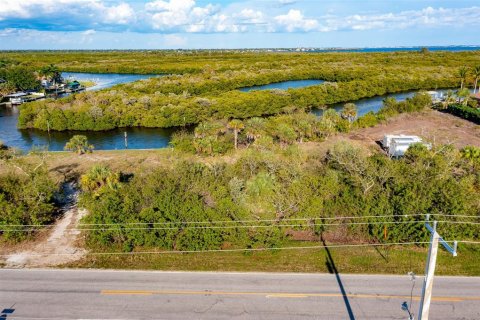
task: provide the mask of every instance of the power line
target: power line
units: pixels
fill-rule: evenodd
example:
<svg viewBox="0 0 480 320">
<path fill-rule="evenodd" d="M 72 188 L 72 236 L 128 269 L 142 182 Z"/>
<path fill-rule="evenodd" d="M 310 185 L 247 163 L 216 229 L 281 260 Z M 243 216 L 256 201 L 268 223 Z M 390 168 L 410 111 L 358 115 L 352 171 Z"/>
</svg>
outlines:
<svg viewBox="0 0 480 320">
<path fill-rule="evenodd" d="M 259 248 L 251 248 L 229 249 L 219 249 L 197 250 L 173 251 L 154 251 L 120 252 L 92 252 L 87 255 L 130 255 L 153 254 L 172 254 L 195 253 L 208 253 L 223 252 L 223 253 L 232 252 L 265 251 L 286 250 L 320 249 L 331 248 L 363 247 L 376 246 L 412 245 L 417 244 L 426 244 L 430 242 L 402 242 L 398 243 L 386 243 L 356 244 L 317 246 L 288 247 Z M 78 253 L 51 253 L 41 254 L 31 253 L 33 254 L 25 253 L 28 256 L 65 256 L 74 255 Z M 10 255 L 2 254 L 0 257 L 9 257 Z"/>
<path fill-rule="evenodd" d="M 192 224 L 217 224 L 226 223 L 230 224 L 235 223 L 248 223 L 271 222 L 294 221 L 328 220 L 362 219 L 379 218 L 405 218 L 419 216 L 425 216 L 428 214 L 411 214 L 409 215 L 386 215 L 354 216 L 323 217 L 290 218 L 278 220 L 279 219 L 242 220 L 224 220 L 202 221 L 183 221 L 161 222 L 136 222 L 114 223 L 79 223 L 78 226 L 103 226 L 132 225 L 159 225 Z M 11 224 L 9 225 L 2 225 L 2 227 L 25 227 L 48 228 L 54 227 L 54 225 Z M 479 216 L 443 214 L 434 214 L 443 217 L 471 218 L 476 219 L 480 218 Z"/>
<path fill-rule="evenodd" d="M 122 227 L 122 225 L 111 225 L 105 228 L 66 228 L 65 231 L 114 231 L 137 230 L 191 230 L 200 229 L 204 230 L 213 229 L 221 229 L 226 230 L 231 229 L 254 228 L 269 228 L 292 227 L 303 227 L 326 226 L 340 226 L 363 225 L 409 224 L 414 224 L 425 223 L 427 220 L 420 220 L 418 221 L 387 221 L 365 222 L 352 222 L 320 224 L 288 224 L 266 225 L 247 225 L 225 226 L 183 226 L 161 227 Z M 0 229 L 0 232 L 26 232 L 43 231 L 47 229 L 43 228 L 30 228 L 28 229 Z M 444 220 L 437 223 L 467 224 L 480 225 L 480 222 L 470 222 L 466 221 L 462 222 L 456 221 L 448 221 Z M 119 226 L 118 228 L 114 228 L 113 226 Z"/>
<path fill-rule="evenodd" d="M 326 226 L 339 226 L 362 225 L 374 225 L 397 224 L 414 224 L 425 223 L 427 220 L 420 220 L 418 221 L 387 221 L 365 222 L 354 222 L 332 223 L 322 224 L 324 223 L 296 224 L 288 224 L 266 225 L 247 225 L 225 226 L 183 226 L 161 227 L 122 227 L 122 225 L 111 225 L 105 228 L 66 228 L 65 231 L 112 231 L 135 230 L 191 230 L 200 229 L 204 230 L 211 229 L 230 229 L 253 228 L 269 228 L 292 227 L 303 227 Z M 27 232 L 42 231 L 46 229 L 42 228 L 30 228 L 28 229 L 0 229 L 0 232 Z M 447 221 L 446 220 L 437 222 L 442 223 L 473 224 L 480 224 L 475 222 L 467 222 Z M 115 228 L 111 226 L 119 226 L 119 228 Z"/>
<path fill-rule="evenodd" d="M 351 244 L 346 244 L 314 246 L 288 247 L 258 248 L 223 249 L 194 250 L 176 251 L 148 251 L 126 252 L 91 252 L 87 255 L 105 256 L 110 255 L 135 255 L 158 254 L 173 254 L 196 253 L 216 253 L 220 252 L 224 253 L 235 252 L 247 252 L 251 251 L 256 252 L 282 250 L 294 250 L 317 249 L 338 248 L 361 247 L 393 246 L 413 245 L 424 244 L 428 244 L 431 242 L 398 242 L 396 243 L 373 243 Z M 31 253 L 22 253 L 27 256 L 66 256 L 78 254 L 74 252 L 72 253 L 47 253 L 43 254 Z M 463 240 L 456 243 L 476 244 L 480 244 L 480 241 L 473 241 Z M 0 257 L 9 257 L 12 255 L 2 254 Z M 445 241 L 451 243 L 454 241 Z"/>
</svg>

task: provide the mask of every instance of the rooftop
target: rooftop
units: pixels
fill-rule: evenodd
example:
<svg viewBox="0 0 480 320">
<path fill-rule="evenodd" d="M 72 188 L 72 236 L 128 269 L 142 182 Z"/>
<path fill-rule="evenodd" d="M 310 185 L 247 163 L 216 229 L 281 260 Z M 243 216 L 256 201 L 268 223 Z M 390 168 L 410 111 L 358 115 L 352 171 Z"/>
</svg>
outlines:
<svg viewBox="0 0 480 320">
<path fill-rule="evenodd" d="M 11 98 L 15 98 L 22 97 L 27 95 L 27 93 L 22 92 L 18 92 L 16 93 L 10 94 L 4 97 Z"/>
</svg>

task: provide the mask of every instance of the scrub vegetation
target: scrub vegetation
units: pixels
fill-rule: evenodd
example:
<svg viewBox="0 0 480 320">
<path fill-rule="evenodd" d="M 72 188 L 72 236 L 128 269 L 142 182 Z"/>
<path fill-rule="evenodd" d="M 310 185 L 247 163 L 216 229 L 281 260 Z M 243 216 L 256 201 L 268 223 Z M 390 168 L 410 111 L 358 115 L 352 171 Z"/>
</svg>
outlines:
<svg viewBox="0 0 480 320">
<path fill-rule="evenodd" d="M 163 155 L 152 162 L 135 161 L 130 152 L 149 153 L 143 150 L 77 155 L 67 153 L 51 154 L 52 158 L 70 157 L 77 162 L 49 166 L 41 153 L 22 157 L 4 146 L 0 171 L 0 239 L 8 241 L 22 240 L 29 236 L 28 225 L 47 225 L 54 220 L 55 175 L 59 173 L 76 178 L 81 188 L 80 205 L 89 211 L 77 228 L 83 229 L 85 247 L 94 252 L 178 252 L 212 250 L 272 249 L 288 246 L 328 244 L 379 244 L 420 242 L 407 251 L 414 255 L 424 254 L 422 242 L 429 241 L 424 225 L 427 213 L 440 222 L 437 228 L 446 239 L 478 241 L 480 236 L 480 150 L 476 145 L 458 149 L 451 145 L 433 144 L 431 150 L 420 144 L 412 146 L 402 159 L 392 159 L 378 149 L 345 142 L 330 143 L 323 153 L 314 151 L 324 141 L 344 133 L 384 124 L 401 113 L 424 112 L 433 104 L 429 95 L 421 92 L 403 102 L 386 99 L 381 111 L 358 117 L 353 100 L 397 91 L 466 86 L 472 81 L 467 74 L 459 78 L 458 67 L 465 65 L 467 69 L 480 63 L 478 53 L 341 53 L 299 54 L 220 52 L 37 52 L 0 54 L 29 68 L 40 69 L 39 61 L 56 65 L 64 71 L 159 73 L 177 74 L 117 86 L 107 90 L 77 94 L 63 99 L 22 104 L 19 127 L 47 130 L 99 130 L 135 126 L 160 127 L 185 126 L 172 139 L 172 150 L 157 151 Z M 237 270 L 324 271 L 325 266 L 319 266 L 299 250 L 294 254 L 305 266 L 287 263 L 283 270 L 281 264 L 288 256 L 276 251 L 269 253 L 234 253 L 224 261 L 240 256 Z M 79 265 L 107 267 L 147 267 L 159 260 L 158 256 L 106 257 L 92 255 Z M 160 267 L 198 270 L 223 268 L 218 255 L 213 255 L 218 261 L 205 264 L 209 256 L 178 255 L 168 257 Z M 294 79 L 325 79 L 325 84 L 301 89 L 242 92 L 237 88 Z M 373 249 L 343 261 L 350 272 L 389 272 L 394 264 L 366 261 Z M 461 245 L 467 253 L 455 270 L 467 274 L 479 274 L 474 269 L 479 253 L 478 249 Z M 68 143 L 67 149 L 81 153 L 93 149 L 80 134 Z M 321 118 L 307 112 L 310 108 L 321 108 L 337 102 L 346 102 L 343 112 L 325 109 Z M 392 249 L 393 261 L 404 261 L 405 253 Z M 472 108 L 460 101 L 444 106 L 447 110 L 455 105 Z M 304 148 L 308 141 L 313 148 Z M 314 256 L 324 257 L 323 251 Z"/>
<path fill-rule="evenodd" d="M 22 107 L 19 123 L 20 128 L 36 128 L 44 130 L 104 130 L 120 127 L 165 127 L 186 126 L 210 120 L 239 119 L 268 116 L 325 107 L 330 104 L 390 93 L 411 90 L 443 88 L 456 88 L 461 84 L 469 85 L 471 76 L 467 75 L 466 81 L 458 76 L 458 68 L 465 65 L 469 68 L 480 64 L 479 55 L 475 52 L 450 53 L 446 52 L 424 53 L 407 52 L 393 53 L 322 53 L 314 54 L 215 52 L 204 51 L 192 52 L 129 52 L 3 53 L 6 58 L 18 60 L 25 64 L 39 67 L 37 60 L 55 64 L 64 71 L 109 72 L 129 72 L 149 74 L 168 74 L 96 92 L 86 92 L 55 101 L 51 100 L 33 102 Z M 320 85 L 298 89 L 243 92 L 235 89 L 283 81 L 302 79 L 323 79 L 327 82 Z"/>
<path fill-rule="evenodd" d="M 45 159 L 47 155 L 41 151 L 34 151 L 28 157 L 22 156 L 13 150 L 5 148 L 0 151 L 0 241 L 17 241 L 26 239 L 34 234 L 34 229 L 30 225 L 45 225 L 53 222 L 56 214 L 55 197 L 58 187 L 49 174 Z"/>
<path fill-rule="evenodd" d="M 399 160 L 392 160 L 385 155 L 369 151 L 353 145 L 342 143 L 333 146 L 324 157 L 304 154 L 295 145 L 286 149 L 264 150 L 260 152 L 255 148 L 246 151 L 233 163 L 218 162 L 211 165 L 196 161 L 179 161 L 168 167 L 143 169 L 130 173 L 113 172 L 108 168 L 94 168 L 81 180 L 85 190 L 81 201 L 91 214 L 83 219 L 88 229 L 86 240 L 88 246 L 97 250 L 110 250 L 132 251 L 149 249 L 164 250 L 200 250 L 238 248 L 275 248 L 292 239 L 305 238 L 313 240 L 322 238 L 334 242 L 354 241 L 370 243 L 428 241 L 428 235 L 423 226 L 427 212 L 440 221 L 439 228 L 446 239 L 479 239 L 478 213 L 480 209 L 479 188 L 480 160 L 470 148 L 461 152 L 449 146 L 438 146 L 431 150 L 421 145 L 410 148 L 406 156 Z"/>
</svg>

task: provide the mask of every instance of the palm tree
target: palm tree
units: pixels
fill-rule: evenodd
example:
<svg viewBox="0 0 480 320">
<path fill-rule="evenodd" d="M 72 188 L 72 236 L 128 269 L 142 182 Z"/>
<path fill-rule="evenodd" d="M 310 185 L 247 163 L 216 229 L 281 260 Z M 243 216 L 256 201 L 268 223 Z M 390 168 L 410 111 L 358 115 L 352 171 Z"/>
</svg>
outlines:
<svg viewBox="0 0 480 320">
<path fill-rule="evenodd" d="M 461 81 L 461 84 L 460 89 L 463 89 L 464 87 L 465 82 L 466 82 L 468 74 L 468 69 L 464 66 L 458 70 L 458 75 Z"/>
<path fill-rule="evenodd" d="M 88 140 L 86 136 L 82 135 L 74 135 L 66 144 L 64 148 L 65 150 L 77 152 L 79 155 L 83 154 L 87 152 L 91 152 L 94 148 L 94 146 L 88 143 Z"/>
<path fill-rule="evenodd" d="M 245 128 L 247 139 L 250 143 L 260 138 L 265 129 L 265 121 L 263 118 L 255 117 L 247 120 Z"/>
<path fill-rule="evenodd" d="M 473 91 L 474 95 L 477 91 L 478 80 L 480 79 L 480 65 L 473 67 L 474 84 L 474 93 Z"/>
<path fill-rule="evenodd" d="M 50 65 L 42 67 L 40 70 L 40 75 L 44 76 L 54 82 L 54 84 L 61 81 L 61 76 L 60 71 L 58 67 L 52 64 L 50 64 Z"/>
<path fill-rule="evenodd" d="M 238 146 L 238 134 L 243 128 L 244 130 L 244 126 L 243 122 L 237 119 L 232 119 L 228 124 L 228 128 L 232 130 L 234 133 L 234 144 L 236 150 Z"/>
<path fill-rule="evenodd" d="M 346 119 L 351 123 L 354 121 L 358 114 L 356 105 L 353 103 L 346 103 L 343 108 L 341 114 L 342 118 Z"/>
<path fill-rule="evenodd" d="M 445 99 L 443 101 L 443 107 L 445 110 L 448 106 L 456 101 L 454 94 L 455 93 L 451 90 L 448 90 L 446 94 Z"/>
<path fill-rule="evenodd" d="M 105 166 L 101 165 L 94 165 L 89 171 L 89 172 L 82 176 L 80 182 L 81 182 L 81 186 L 84 191 L 93 192 L 97 191 L 101 188 L 105 186 L 109 188 L 114 190 L 118 188 L 120 177 L 119 173 L 114 172 L 109 168 Z"/>
<path fill-rule="evenodd" d="M 470 91 L 466 88 L 462 89 L 457 91 L 458 102 L 462 102 L 463 105 L 467 105 L 470 97 Z"/>
</svg>

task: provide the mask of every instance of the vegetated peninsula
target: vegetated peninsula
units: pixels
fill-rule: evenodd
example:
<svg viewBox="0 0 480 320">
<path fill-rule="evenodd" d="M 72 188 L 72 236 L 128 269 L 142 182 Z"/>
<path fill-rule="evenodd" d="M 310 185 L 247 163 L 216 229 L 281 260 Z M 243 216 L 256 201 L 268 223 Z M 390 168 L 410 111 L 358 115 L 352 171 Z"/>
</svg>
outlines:
<svg viewBox="0 0 480 320">
<path fill-rule="evenodd" d="M 64 71 L 127 72 L 164 75 L 146 80 L 117 86 L 108 90 L 73 95 L 64 99 L 40 101 L 22 107 L 19 122 L 19 128 L 35 128 L 43 130 L 105 130 L 121 127 L 172 127 L 193 125 L 208 119 L 246 118 L 272 115 L 313 108 L 321 108 L 330 104 L 390 93 L 411 90 L 443 88 L 456 88 L 458 84 L 457 72 L 460 66 L 472 67 L 480 63 L 477 52 L 402 52 L 380 53 L 294 53 L 210 52 L 206 51 L 190 52 L 87 52 L 37 53 L 35 62 L 31 53 L 3 53 L 4 58 L 21 61 L 34 67 L 42 60 L 46 63 L 56 63 Z M 240 92 L 240 88 L 291 80 L 299 80 L 316 79 L 326 80 L 323 84 L 299 89 Z"/>
</svg>

